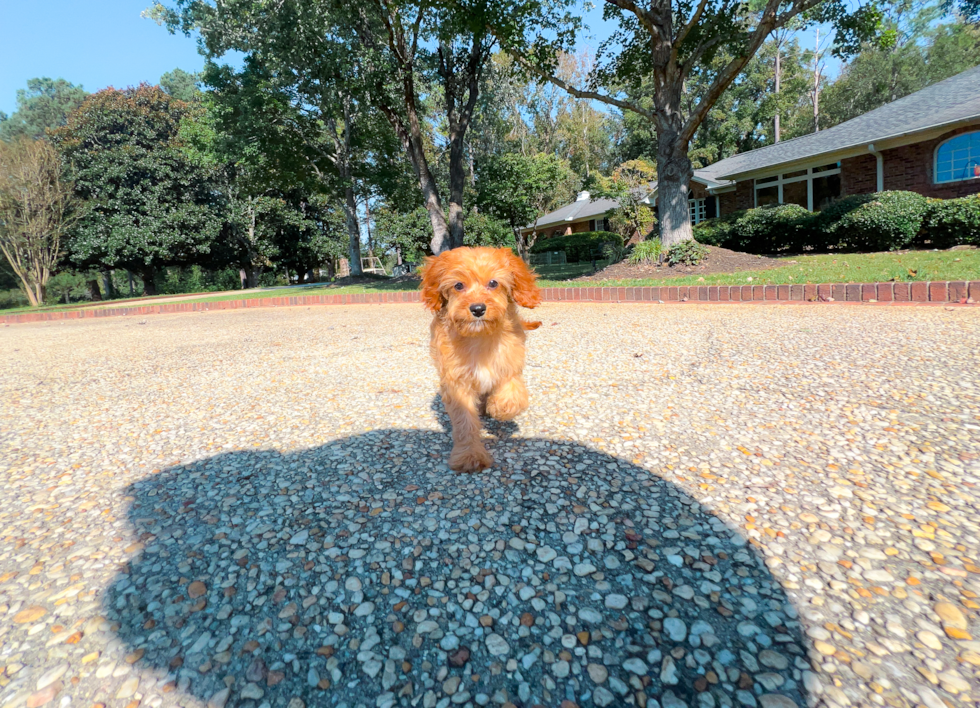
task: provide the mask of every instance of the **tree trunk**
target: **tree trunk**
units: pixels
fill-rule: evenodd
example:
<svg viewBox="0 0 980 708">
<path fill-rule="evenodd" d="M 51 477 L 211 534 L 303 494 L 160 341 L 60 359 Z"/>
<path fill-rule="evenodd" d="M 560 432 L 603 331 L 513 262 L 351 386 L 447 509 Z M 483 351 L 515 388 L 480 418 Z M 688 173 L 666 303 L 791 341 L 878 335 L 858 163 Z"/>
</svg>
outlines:
<svg viewBox="0 0 980 708">
<path fill-rule="evenodd" d="M 781 43 L 777 44 L 775 60 L 775 93 L 777 97 L 777 109 L 774 118 L 774 142 L 780 142 L 780 117 L 778 101 L 778 97 L 780 93 L 781 75 Z"/>
<path fill-rule="evenodd" d="M 154 280 L 156 270 L 153 266 L 147 265 L 137 273 L 143 281 L 144 291 L 144 295 L 149 296 L 153 296 L 157 295 L 157 291 Z"/>
<path fill-rule="evenodd" d="M 113 281 L 113 273 L 111 270 L 103 271 L 103 279 L 106 299 L 112 299 L 116 297 L 115 287 Z"/>
<path fill-rule="evenodd" d="M 132 271 L 127 270 L 128 281 L 129 291 L 129 297 L 133 297 L 134 293 L 134 282 L 133 275 Z"/>
<path fill-rule="evenodd" d="M 462 135 L 457 134 L 452 137 L 450 145 L 449 174 L 449 211 L 448 216 L 450 240 L 449 248 L 457 248 L 464 245 L 464 221 L 463 198 L 465 179 L 464 152 Z"/>
<path fill-rule="evenodd" d="M 345 196 L 344 209 L 349 239 L 349 251 L 350 271 L 352 276 L 359 276 L 364 275 L 361 266 L 360 233 L 357 217 L 353 186 L 348 179 L 345 189 Z"/>
<path fill-rule="evenodd" d="M 97 276 L 90 279 L 88 283 L 89 289 L 92 295 L 92 301 L 102 301 L 103 298 L 100 289 Z"/>
<path fill-rule="evenodd" d="M 692 165 L 687 155 L 687 145 L 680 145 L 679 129 L 663 121 L 657 126 L 658 144 L 657 167 L 657 203 L 661 240 L 665 249 L 680 242 L 693 239 L 693 234 L 691 225 L 688 190 L 693 174 Z"/>
<path fill-rule="evenodd" d="M 263 271 L 263 267 L 252 265 L 246 272 L 247 287 L 250 289 L 258 287 L 260 277 Z"/>
</svg>

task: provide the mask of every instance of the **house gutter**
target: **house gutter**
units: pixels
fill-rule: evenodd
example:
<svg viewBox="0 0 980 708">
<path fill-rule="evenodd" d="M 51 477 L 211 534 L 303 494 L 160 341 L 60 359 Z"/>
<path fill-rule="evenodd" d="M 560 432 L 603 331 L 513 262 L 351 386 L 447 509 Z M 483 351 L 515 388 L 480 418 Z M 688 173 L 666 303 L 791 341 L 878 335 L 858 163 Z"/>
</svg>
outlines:
<svg viewBox="0 0 980 708">
<path fill-rule="evenodd" d="M 876 192 L 884 192 L 884 165 L 882 153 L 876 150 L 874 144 L 870 143 L 868 146 L 868 152 L 876 157 Z"/>
</svg>

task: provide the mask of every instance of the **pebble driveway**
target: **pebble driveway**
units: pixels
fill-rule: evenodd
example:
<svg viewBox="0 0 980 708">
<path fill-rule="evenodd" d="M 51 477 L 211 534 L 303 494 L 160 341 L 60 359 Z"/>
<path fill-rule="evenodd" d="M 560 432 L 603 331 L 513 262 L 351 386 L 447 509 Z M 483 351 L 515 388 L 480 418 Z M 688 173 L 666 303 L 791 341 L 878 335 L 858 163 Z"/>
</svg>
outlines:
<svg viewBox="0 0 980 708">
<path fill-rule="evenodd" d="M 977 707 L 980 689 L 980 311 L 917 309 L 550 304 L 537 310 L 545 326 L 529 335 L 528 380 L 533 407 L 513 424 L 486 424 L 497 467 L 478 475 L 456 476 L 446 465 L 450 444 L 426 343 L 428 318 L 417 305 L 296 308 L 22 325 L 0 328 L 0 708 L 183 706 L 270 708 L 424 706 L 638 706 L 642 708 Z"/>
</svg>

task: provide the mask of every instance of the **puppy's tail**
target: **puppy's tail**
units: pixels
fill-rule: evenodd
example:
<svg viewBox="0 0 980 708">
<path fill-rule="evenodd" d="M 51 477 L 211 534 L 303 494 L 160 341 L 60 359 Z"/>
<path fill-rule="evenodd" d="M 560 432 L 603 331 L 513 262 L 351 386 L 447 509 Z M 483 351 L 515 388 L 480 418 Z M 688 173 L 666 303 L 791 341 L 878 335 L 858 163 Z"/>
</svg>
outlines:
<svg viewBox="0 0 980 708">
<path fill-rule="evenodd" d="M 540 321 L 531 322 L 521 321 L 522 328 L 526 331 L 530 331 L 539 328 L 543 323 Z"/>
</svg>

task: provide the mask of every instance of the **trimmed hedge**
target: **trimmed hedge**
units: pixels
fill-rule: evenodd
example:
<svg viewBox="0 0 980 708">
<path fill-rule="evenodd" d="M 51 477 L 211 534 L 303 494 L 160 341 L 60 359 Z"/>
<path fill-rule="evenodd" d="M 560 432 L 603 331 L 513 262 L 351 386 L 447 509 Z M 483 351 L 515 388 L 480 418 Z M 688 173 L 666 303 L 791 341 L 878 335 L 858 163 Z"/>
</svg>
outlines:
<svg viewBox="0 0 980 708">
<path fill-rule="evenodd" d="M 596 232 L 585 232 L 562 236 L 546 238 L 539 238 L 531 249 L 531 253 L 539 253 L 551 251 L 565 251 L 567 262 L 583 262 L 592 260 L 592 251 L 602 251 L 603 244 L 611 243 L 623 248 L 623 240 L 621 236 L 612 232 L 598 231 Z"/>
<path fill-rule="evenodd" d="M 767 253 L 816 251 L 869 252 L 901 249 L 925 240 L 934 248 L 946 248 L 959 244 L 980 243 L 980 195 L 949 200 L 930 200 L 915 192 L 892 191 L 842 198 L 815 215 L 797 205 L 790 204 L 766 206 L 706 221 L 694 227 L 695 239 L 699 242 L 751 253 Z"/>
<path fill-rule="evenodd" d="M 938 199 L 928 199 L 928 210 L 923 225 L 923 238 L 934 248 L 949 248 L 956 245 L 969 244 L 980 246 L 980 194 L 960 198 L 944 200 Z"/>
</svg>

